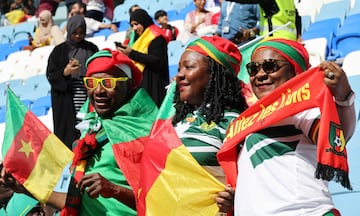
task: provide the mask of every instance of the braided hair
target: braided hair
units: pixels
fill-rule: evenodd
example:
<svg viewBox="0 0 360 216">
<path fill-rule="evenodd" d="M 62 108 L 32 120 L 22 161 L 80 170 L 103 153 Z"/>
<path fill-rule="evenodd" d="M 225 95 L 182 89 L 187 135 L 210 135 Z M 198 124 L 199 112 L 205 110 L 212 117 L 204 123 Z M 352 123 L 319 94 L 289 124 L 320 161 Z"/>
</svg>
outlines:
<svg viewBox="0 0 360 216">
<path fill-rule="evenodd" d="M 242 94 L 240 82 L 234 73 L 228 68 L 226 68 L 211 58 L 207 56 L 209 63 L 210 80 L 204 94 L 204 99 L 202 103 L 199 107 L 200 114 L 204 116 L 208 124 L 212 122 L 219 123 L 223 118 L 225 109 L 235 109 L 241 112 L 243 112 L 248 106 L 245 98 Z M 182 120 L 186 117 L 188 113 L 195 111 L 196 107 L 192 105 L 180 100 L 180 93 L 179 88 L 180 87 L 176 86 L 175 94 L 174 98 L 175 108 L 176 111 L 172 121 L 173 125 L 174 125 Z"/>
</svg>

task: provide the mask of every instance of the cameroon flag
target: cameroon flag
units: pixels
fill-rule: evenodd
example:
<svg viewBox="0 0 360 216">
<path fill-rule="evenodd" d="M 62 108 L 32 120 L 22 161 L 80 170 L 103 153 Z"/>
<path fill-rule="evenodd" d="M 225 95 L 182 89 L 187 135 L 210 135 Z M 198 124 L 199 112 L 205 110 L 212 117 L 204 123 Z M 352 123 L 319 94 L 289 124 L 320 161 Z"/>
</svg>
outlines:
<svg viewBox="0 0 360 216">
<path fill-rule="evenodd" d="M 7 172 L 11 173 L 14 178 L 20 183 L 38 200 L 42 203 L 46 202 L 52 194 L 64 168 L 73 159 L 73 153 L 32 113 L 27 109 L 10 89 L 8 89 L 7 98 L 6 126 L 4 139 L 2 147 L 2 154 L 4 158 L 3 164 Z"/>
<path fill-rule="evenodd" d="M 137 194 L 137 208 L 139 216 L 149 215 L 164 215 L 183 216 L 202 215 L 207 216 L 216 215 L 219 210 L 214 199 L 218 192 L 224 190 L 225 186 L 216 179 L 198 164 L 182 143 L 175 130 L 171 122 L 171 116 L 175 113 L 172 102 L 176 83 L 173 81 L 161 107 L 156 121 L 153 126 L 150 136 L 144 147 L 141 162 L 140 171 L 142 175 L 140 179 L 140 183 Z"/>
</svg>

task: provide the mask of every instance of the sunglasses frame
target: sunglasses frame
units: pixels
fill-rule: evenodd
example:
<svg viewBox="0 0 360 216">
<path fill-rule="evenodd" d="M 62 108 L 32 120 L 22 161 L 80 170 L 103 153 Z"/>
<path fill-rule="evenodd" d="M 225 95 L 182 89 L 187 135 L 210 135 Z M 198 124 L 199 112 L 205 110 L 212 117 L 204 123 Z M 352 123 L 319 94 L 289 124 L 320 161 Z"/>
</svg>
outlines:
<svg viewBox="0 0 360 216">
<path fill-rule="evenodd" d="M 249 75 L 251 77 L 255 76 L 260 70 L 261 67 L 266 74 L 270 74 L 278 71 L 285 65 L 290 63 L 284 60 L 270 59 L 264 59 L 262 63 L 256 62 L 248 62 L 250 63 L 246 64 L 246 68 Z M 266 63 L 272 63 L 273 65 L 272 70 L 264 70 L 267 68 L 264 68 L 264 64 L 268 64 Z M 252 71 L 252 65 L 255 65 L 257 69 L 257 71 L 255 72 Z M 280 65 L 279 66 L 279 62 L 283 62 L 285 64 Z"/>
<path fill-rule="evenodd" d="M 113 77 L 103 78 L 87 77 L 83 77 L 84 85 L 88 90 L 93 90 L 97 88 L 99 84 L 100 83 L 103 88 L 107 90 L 111 90 L 115 89 L 117 81 L 124 82 L 130 79 L 127 77 L 119 77 L 115 78 Z M 109 87 L 104 86 L 103 81 L 108 79 L 111 80 L 110 83 L 115 83 L 114 87 L 113 87 L 107 88 Z M 91 88 L 87 86 L 87 81 L 90 80 L 94 80 L 92 81 L 96 83 L 95 84 L 93 88 Z"/>
</svg>

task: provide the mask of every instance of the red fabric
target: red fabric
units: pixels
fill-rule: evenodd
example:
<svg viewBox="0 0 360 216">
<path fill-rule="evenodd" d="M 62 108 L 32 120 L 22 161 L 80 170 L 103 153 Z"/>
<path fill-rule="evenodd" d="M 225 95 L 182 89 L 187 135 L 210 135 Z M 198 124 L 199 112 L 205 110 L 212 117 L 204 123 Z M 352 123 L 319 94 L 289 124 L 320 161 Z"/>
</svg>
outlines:
<svg viewBox="0 0 360 216">
<path fill-rule="evenodd" d="M 5 156 L 3 163 L 6 168 L 7 172 L 11 173 L 17 181 L 23 184 L 31 174 L 38 160 L 39 155 L 44 144 L 45 139 L 50 135 L 50 131 L 42 124 L 38 124 L 38 120 L 36 116 L 31 112 L 27 112 L 24 117 L 23 124 L 21 128 L 17 133 L 14 138 L 11 146 Z M 31 154 L 26 152 L 23 146 L 30 145 L 31 149 Z M 36 130 L 33 130 L 34 125 L 38 125 L 37 126 Z"/>
<path fill-rule="evenodd" d="M 211 19 L 211 24 L 216 25 L 218 24 L 221 13 L 219 12 L 218 12 L 214 14 L 213 15 Z"/>
<path fill-rule="evenodd" d="M 220 164 L 224 170 L 228 181 L 232 186 L 236 186 L 237 170 L 237 145 L 241 143 L 247 135 L 251 133 L 267 127 L 283 119 L 307 109 L 319 106 L 321 113 L 320 125 L 317 146 L 318 151 L 317 156 L 318 160 L 317 177 L 324 179 L 324 176 L 331 176 L 329 180 L 339 178 L 344 187 L 351 188 L 348 176 L 348 172 L 347 153 L 345 148 L 346 142 L 341 142 L 341 148 L 338 150 L 334 144 L 334 133 L 339 130 L 342 135 L 342 130 L 336 108 L 333 98 L 330 91 L 323 82 L 324 77 L 321 69 L 317 67 L 300 74 L 290 80 L 276 89 L 270 94 L 262 98 L 255 104 L 245 111 L 230 125 L 228 129 L 225 143 L 218 153 L 217 156 Z M 335 171 L 331 170 L 332 176 L 318 168 L 326 166 L 342 172 L 344 176 Z"/>
</svg>

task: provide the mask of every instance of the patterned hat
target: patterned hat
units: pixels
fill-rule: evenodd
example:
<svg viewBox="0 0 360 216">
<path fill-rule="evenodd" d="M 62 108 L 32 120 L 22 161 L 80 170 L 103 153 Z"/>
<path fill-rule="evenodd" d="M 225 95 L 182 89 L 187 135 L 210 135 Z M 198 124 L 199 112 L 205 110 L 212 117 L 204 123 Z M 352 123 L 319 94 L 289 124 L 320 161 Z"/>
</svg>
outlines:
<svg viewBox="0 0 360 216">
<path fill-rule="evenodd" d="M 133 88 L 136 88 L 140 83 L 142 79 L 142 72 L 137 68 L 129 57 L 119 51 L 113 50 L 107 48 L 97 52 L 87 59 L 86 63 L 87 69 L 86 76 L 90 76 L 93 74 L 98 73 L 105 72 L 111 68 L 116 67 L 120 69 L 125 72 L 127 76 L 133 80 Z"/>
<path fill-rule="evenodd" d="M 230 68 L 235 75 L 239 74 L 240 66 L 242 61 L 242 57 L 238 48 L 235 44 L 227 39 L 217 36 L 204 36 L 189 43 L 186 49 L 198 52 L 203 55 L 208 56 L 213 59 L 220 64 L 227 68 Z"/>
<path fill-rule="evenodd" d="M 258 43 L 254 49 L 253 50 L 252 55 L 255 51 L 266 48 L 270 49 L 284 57 L 294 68 L 295 69 L 295 73 L 298 74 L 307 70 L 311 66 L 309 60 L 309 55 L 304 45 L 298 42 L 291 40 L 280 38 L 272 38 L 270 37 Z"/>
</svg>

